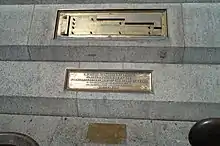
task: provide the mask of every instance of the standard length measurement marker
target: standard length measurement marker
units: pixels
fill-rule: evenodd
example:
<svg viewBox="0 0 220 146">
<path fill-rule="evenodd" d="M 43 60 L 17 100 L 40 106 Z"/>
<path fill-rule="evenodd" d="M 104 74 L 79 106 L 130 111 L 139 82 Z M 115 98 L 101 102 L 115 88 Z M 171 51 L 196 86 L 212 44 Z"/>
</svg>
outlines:
<svg viewBox="0 0 220 146">
<path fill-rule="evenodd" d="M 73 10 L 59 10 L 57 14 L 56 33 L 55 31 L 56 37 L 66 38 L 64 37 L 139 37 L 160 36 L 167 37 L 167 15 L 166 10 L 153 10 L 155 9 L 147 10 L 128 10 L 124 9 L 122 10 L 89 10 L 85 11 Z"/>
</svg>

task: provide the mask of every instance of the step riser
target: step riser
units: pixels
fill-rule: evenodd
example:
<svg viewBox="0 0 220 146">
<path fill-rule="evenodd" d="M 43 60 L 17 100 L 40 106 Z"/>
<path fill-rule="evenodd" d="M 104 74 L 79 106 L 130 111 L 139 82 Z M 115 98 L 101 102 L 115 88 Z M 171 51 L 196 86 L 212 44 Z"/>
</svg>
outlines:
<svg viewBox="0 0 220 146">
<path fill-rule="evenodd" d="M 0 60 L 15 60 L 54 61 L 84 61 L 119 62 L 139 62 L 162 63 L 183 63 L 216 64 L 220 63 L 219 54 L 220 54 L 219 31 L 219 14 L 220 3 L 210 4 L 189 4 L 191 3 L 179 4 L 175 4 L 94 4 L 56 5 L 1 5 L 0 10 L 3 18 L 0 22 L 3 30 L 0 34 Z M 94 9 L 101 8 L 105 9 L 128 8 L 147 9 L 151 8 L 158 9 L 167 9 L 168 27 L 168 38 L 164 39 L 158 38 L 118 39 L 111 38 L 101 39 L 82 39 L 64 40 L 54 39 L 54 35 L 57 10 L 62 9 L 73 9 Z M 202 22 L 209 22 L 207 24 Z"/>
<path fill-rule="evenodd" d="M 88 99 L 64 98 L 55 98 L 23 97 L 0 97 L 0 113 L 7 114 L 15 114 L 52 116 L 64 116 L 79 117 L 102 118 L 108 118 L 112 119 L 116 118 L 127 119 L 141 119 L 164 120 L 187 121 L 195 121 L 200 120 L 205 118 L 216 117 L 220 117 L 220 103 L 202 103 L 178 102 L 144 101 L 118 100 Z"/>
<path fill-rule="evenodd" d="M 185 0 L 116 0 L 118 1 L 114 0 L 80 0 L 46 0 L 15 0 L 17 1 L 11 0 L 2 0 L 0 3 L 2 5 L 7 5 L 24 4 L 80 4 L 80 3 L 84 4 L 88 4 L 93 3 L 93 4 L 106 3 L 140 3 L 209 3 L 220 2 L 219 0 Z"/>
<path fill-rule="evenodd" d="M 192 48 L 162 47 L 109 47 L 105 46 L 101 47 L 77 46 L 72 46 L 68 47 L 64 46 L 0 46 L 0 60 L 5 61 L 58 61 L 58 62 L 62 61 L 73 62 L 77 61 L 82 62 L 84 61 L 89 62 L 125 62 L 148 63 L 167 63 L 178 64 L 182 63 L 185 64 L 220 64 L 220 48 L 216 48 L 196 47 Z"/>
</svg>

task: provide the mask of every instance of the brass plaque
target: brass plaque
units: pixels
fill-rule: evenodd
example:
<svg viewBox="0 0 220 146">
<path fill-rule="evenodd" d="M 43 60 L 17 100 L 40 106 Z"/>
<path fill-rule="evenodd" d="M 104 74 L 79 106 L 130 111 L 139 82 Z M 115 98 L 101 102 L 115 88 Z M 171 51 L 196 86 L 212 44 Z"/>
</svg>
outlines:
<svg viewBox="0 0 220 146">
<path fill-rule="evenodd" d="M 87 138 L 90 142 L 94 143 L 111 144 L 122 144 L 126 142 L 126 125 L 124 124 L 110 124 L 96 123 L 92 123 L 94 124 L 90 124 L 88 130 L 87 134 Z"/>
<path fill-rule="evenodd" d="M 167 17 L 166 10 L 156 10 L 152 9 L 146 10 L 139 10 L 135 9 L 131 10 L 122 9 L 120 10 L 89 10 L 85 11 L 79 10 L 59 10 L 57 14 L 57 19 L 55 37 L 59 37 L 63 38 L 68 37 L 133 37 L 156 36 L 167 36 Z"/>
<path fill-rule="evenodd" d="M 101 91 L 132 92 L 152 92 L 152 78 L 151 80 L 152 72 L 150 71 L 142 71 L 144 70 L 138 71 L 127 71 L 101 70 L 67 70 L 66 83 L 66 89 L 69 90 L 74 90 Z"/>
</svg>

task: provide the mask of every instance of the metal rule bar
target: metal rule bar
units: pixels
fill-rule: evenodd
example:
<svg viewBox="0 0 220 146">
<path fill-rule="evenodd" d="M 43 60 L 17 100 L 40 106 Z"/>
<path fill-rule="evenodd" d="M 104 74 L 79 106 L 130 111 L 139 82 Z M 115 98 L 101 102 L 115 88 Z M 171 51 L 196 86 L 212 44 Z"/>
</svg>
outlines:
<svg viewBox="0 0 220 146">
<path fill-rule="evenodd" d="M 129 37 L 162 36 L 167 36 L 167 17 L 166 10 L 95 10 L 88 11 L 66 10 L 59 10 L 57 15 L 56 33 L 55 31 L 56 37 Z"/>
</svg>

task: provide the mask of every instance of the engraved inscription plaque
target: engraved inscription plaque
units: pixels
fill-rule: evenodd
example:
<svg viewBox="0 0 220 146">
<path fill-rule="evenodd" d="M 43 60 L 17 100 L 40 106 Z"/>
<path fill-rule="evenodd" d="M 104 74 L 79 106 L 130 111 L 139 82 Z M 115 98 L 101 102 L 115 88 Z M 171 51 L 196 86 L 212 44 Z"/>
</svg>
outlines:
<svg viewBox="0 0 220 146">
<path fill-rule="evenodd" d="M 102 70 L 67 70 L 66 81 L 66 89 L 69 90 L 74 90 L 95 91 L 126 92 L 152 92 L 152 72 L 150 71 L 145 71 L 141 70 L 137 71 L 133 71 L 129 70 L 130 71 Z"/>
</svg>

